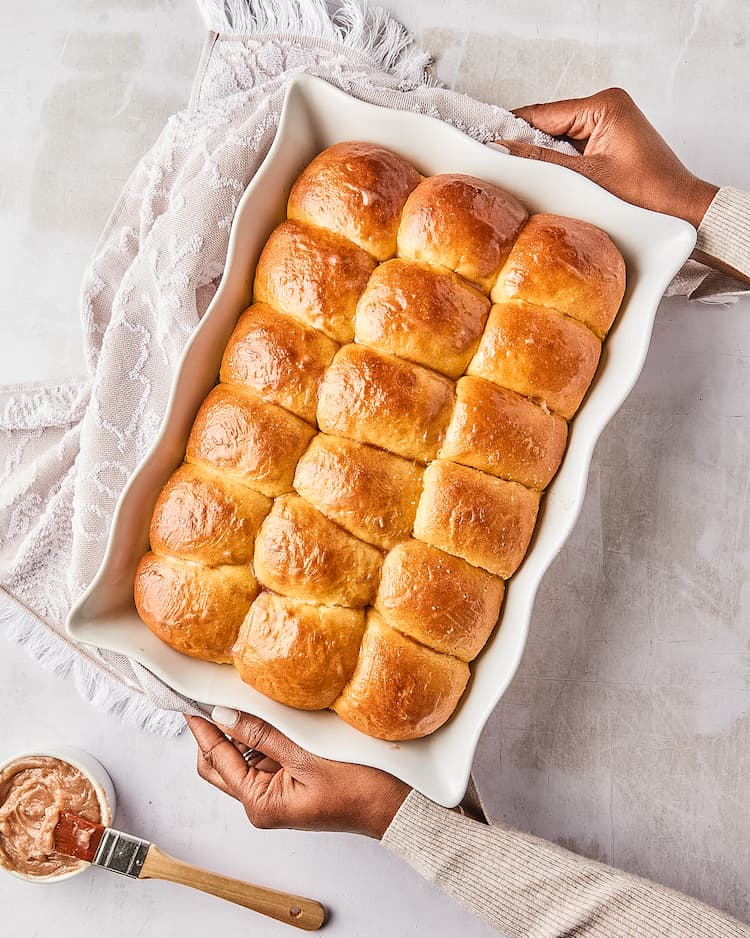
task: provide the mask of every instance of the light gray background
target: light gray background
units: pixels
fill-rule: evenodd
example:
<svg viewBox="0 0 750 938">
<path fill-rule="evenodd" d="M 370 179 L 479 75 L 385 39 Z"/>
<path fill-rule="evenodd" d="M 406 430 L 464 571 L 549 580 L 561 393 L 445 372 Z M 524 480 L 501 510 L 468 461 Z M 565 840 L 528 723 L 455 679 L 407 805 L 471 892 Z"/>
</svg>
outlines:
<svg viewBox="0 0 750 938">
<path fill-rule="evenodd" d="M 748 809 L 750 678 L 749 494 L 750 300 L 726 308 L 663 302 L 643 377 L 597 447 L 581 521 L 541 587 L 523 666 L 483 734 L 476 771 L 492 810 L 502 821 L 694 894 L 743 918 L 750 918 L 750 813 Z M 6 381 L 70 377 L 83 371 L 76 301 L 79 276 L 120 187 L 169 114 L 185 103 L 202 42 L 202 25 L 191 1 L 39 0 L 16 7 L 7 25 L 0 83 L 0 110 L 6 127 L 0 157 L 0 232 L 5 283 L 1 304 L 0 378 Z M 436 73 L 449 85 L 507 106 L 590 92 L 614 83 L 627 87 L 691 168 L 716 182 L 749 188 L 750 123 L 746 108 L 750 7 L 742 0 L 553 4 L 532 0 L 401 0 L 386 4 L 440 57 Z M 118 822 L 181 856 L 227 872 L 320 897 L 336 911 L 329 936 L 487 936 L 490 931 L 371 842 L 356 837 L 253 831 L 238 806 L 196 779 L 190 739 L 167 741 L 128 729 L 81 702 L 72 686 L 42 672 L 17 647 L 0 643 L 0 758 L 44 738 L 87 747 L 110 768 L 120 795 Z M 123 936 L 283 935 L 286 928 L 170 885 L 130 882 L 98 872 L 46 889 L 0 878 L 3 933 L 36 936 Z"/>
</svg>

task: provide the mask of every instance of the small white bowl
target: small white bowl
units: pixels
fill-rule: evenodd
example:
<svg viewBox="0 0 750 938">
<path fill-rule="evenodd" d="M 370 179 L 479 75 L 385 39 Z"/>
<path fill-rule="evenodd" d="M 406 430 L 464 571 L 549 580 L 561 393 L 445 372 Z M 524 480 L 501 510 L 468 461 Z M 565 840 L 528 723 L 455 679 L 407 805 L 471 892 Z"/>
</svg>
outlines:
<svg viewBox="0 0 750 938">
<path fill-rule="evenodd" d="M 106 826 L 111 826 L 116 811 L 116 795 L 112 781 L 108 773 L 98 760 L 83 750 L 67 746 L 52 745 L 38 747 L 18 754 L 0 763 L 0 774 L 17 761 L 38 756 L 55 758 L 72 766 L 81 772 L 89 781 L 95 790 L 101 810 L 101 823 Z M 72 878 L 87 870 L 91 864 L 83 863 L 80 867 L 56 875 L 34 876 L 19 872 L 0 865 L 0 869 L 24 881 L 36 883 L 56 883 Z"/>
</svg>

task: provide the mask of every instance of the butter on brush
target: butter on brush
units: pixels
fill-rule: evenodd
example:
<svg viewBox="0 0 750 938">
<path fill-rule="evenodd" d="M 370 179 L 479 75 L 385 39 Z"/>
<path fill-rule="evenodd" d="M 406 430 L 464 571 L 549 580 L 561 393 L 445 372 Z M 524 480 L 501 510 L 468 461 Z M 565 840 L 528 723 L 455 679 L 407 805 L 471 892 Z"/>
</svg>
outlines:
<svg viewBox="0 0 750 938">
<path fill-rule="evenodd" d="M 317 930 L 323 925 L 326 915 L 324 907 L 316 901 L 251 884 L 203 870 L 167 855 L 147 841 L 93 822 L 74 814 L 64 812 L 55 828 L 53 845 L 58 853 L 137 879 L 159 879 L 184 885 L 229 901 L 304 930 Z"/>
</svg>

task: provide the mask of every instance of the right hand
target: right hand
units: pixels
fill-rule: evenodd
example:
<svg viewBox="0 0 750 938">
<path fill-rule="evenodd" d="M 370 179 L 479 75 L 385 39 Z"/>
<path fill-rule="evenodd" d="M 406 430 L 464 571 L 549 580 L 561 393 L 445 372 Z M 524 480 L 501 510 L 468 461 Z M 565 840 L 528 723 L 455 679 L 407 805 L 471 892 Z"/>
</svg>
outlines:
<svg viewBox="0 0 750 938">
<path fill-rule="evenodd" d="M 692 174 L 681 162 L 625 91 L 615 87 L 589 97 L 521 107 L 513 112 L 535 127 L 553 136 L 568 138 L 582 155 L 578 158 L 554 150 L 516 141 L 499 140 L 513 155 L 550 162 L 565 166 L 584 175 L 623 200 L 645 208 L 679 217 L 698 227 L 718 188 Z"/>
<path fill-rule="evenodd" d="M 409 786 L 382 771 L 362 765 L 340 763 L 318 757 L 302 749 L 266 722 L 249 714 L 215 707 L 212 718 L 217 724 L 195 716 L 185 717 L 199 747 L 197 769 L 202 778 L 241 802 L 251 823 L 258 828 L 292 828 L 310 830 L 345 831 L 364 834 L 380 839 L 410 791 Z M 247 764 L 240 753 L 249 747 L 257 753 Z"/>
</svg>

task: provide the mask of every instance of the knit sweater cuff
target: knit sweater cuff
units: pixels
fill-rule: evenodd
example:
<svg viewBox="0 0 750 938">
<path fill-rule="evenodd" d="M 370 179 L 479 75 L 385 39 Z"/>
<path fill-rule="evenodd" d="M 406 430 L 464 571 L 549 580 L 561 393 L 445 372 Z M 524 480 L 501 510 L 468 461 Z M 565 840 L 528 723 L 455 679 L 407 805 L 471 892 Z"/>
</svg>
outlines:
<svg viewBox="0 0 750 938">
<path fill-rule="evenodd" d="M 711 203 L 698 229 L 696 249 L 723 262 L 746 276 L 750 276 L 750 193 L 730 187 L 724 187 L 719 189 Z"/>
<path fill-rule="evenodd" d="M 471 821 L 450 810 L 434 803 L 413 789 L 400 807 L 382 838 L 382 844 L 403 859 L 428 879 L 434 879 L 434 873 L 443 865 L 443 859 L 437 847 L 445 845 L 455 846 L 461 839 L 461 831 L 465 832 L 465 824 L 469 823 L 484 827 L 480 822 Z"/>
</svg>

